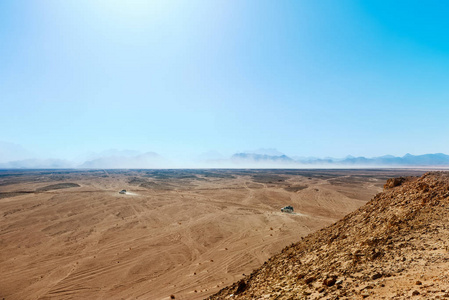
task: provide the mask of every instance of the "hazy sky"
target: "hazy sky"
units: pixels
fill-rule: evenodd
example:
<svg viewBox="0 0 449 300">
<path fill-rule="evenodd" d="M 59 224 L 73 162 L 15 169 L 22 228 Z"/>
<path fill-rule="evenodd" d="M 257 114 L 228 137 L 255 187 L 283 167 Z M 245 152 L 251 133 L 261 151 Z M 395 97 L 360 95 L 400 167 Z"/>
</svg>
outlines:
<svg viewBox="0 0 449 300">
<path fill-rule="evenodd" d="M 19 145 L 43 157 L 71 158 L 86 152 L 114 148 L 153 152 L 173 157 L 215 150 L 225 154 L 257 148 L 275 148 L 286 154 L 304 156 L 395 155 L 449 152 L 449 1 L 320 1 L 244 1 L 114 1 L 110 0 L 34 1 L 2 0 L 0 7 L 0 142 Z"/>
</svg>

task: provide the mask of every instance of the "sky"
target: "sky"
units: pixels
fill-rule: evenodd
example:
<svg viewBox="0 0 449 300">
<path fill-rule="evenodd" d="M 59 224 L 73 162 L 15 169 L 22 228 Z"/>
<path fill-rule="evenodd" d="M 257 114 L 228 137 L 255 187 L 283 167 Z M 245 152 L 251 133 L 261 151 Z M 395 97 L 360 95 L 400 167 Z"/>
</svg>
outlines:
<svg viewBox="0 0 449 300">
<path fill-rule="evenodd" d="M 398 155 L 449 152 L 449 88 L 449 1 L 358 1 L 308 0 L 283 1 L 245 0 L 183 1 L 45 0 L 0 0 L 0 146 L 9 145 L 10 149 L 1 160 L 32 156 L 43 158 L 73 159 L 89 153 L 115 149 L 154 152 L 163 156 L 181 159 L 212 152 L 228 155 L 250 149 L 269 148 L 294 156 L 328 157 Z"/>
</svg>

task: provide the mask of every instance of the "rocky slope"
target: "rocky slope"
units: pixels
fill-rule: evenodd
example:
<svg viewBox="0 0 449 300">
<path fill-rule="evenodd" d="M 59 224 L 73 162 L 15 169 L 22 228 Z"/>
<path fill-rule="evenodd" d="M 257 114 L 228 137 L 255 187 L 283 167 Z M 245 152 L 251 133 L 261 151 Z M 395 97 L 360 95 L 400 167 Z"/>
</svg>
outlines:
<svg viewBox="0 0 449 300">
<path fill-rule="evenodd" d="M 304 238 L 299 242 L 287 247 L 279 254 L 270 259 L 250 275 L 213 295 L 209 299 L 396 299 L 440 299 L 449 298 L 449 173 L 441 172 L 429 172 L 420 177 L 396 178 L 388 181 L 383 192 L 378 194 L 368 203 L 336 223 Z"/>
</svg>

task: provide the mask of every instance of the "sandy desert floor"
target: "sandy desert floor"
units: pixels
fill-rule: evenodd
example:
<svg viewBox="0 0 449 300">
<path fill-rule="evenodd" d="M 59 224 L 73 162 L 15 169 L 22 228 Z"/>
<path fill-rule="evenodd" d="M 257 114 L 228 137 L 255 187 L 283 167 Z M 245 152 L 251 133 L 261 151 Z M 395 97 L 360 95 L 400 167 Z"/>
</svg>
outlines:
<svg viewBox="0 0 449 300">
<path fill-rule="evenodd" d="M 90 171 L 43 170 L 39 171 L 0 171 L 0 298 L 8 299 L 169 299 L 172 295 L 177 299 L 202 299 L 249 273 L 275 253 L 305 235 L 332 223 L 360 206 L 381 190 L 387 178 L 405 175 L 420 175 L 425 171 L 413 170 L 128 170 L 100 170 Z M 294 214 L 280 213 L 280 207 L 291 205 L 296 209 Z M 121 189 L 126 189 L 129 194 L 118 194 Z"/>
</svg>

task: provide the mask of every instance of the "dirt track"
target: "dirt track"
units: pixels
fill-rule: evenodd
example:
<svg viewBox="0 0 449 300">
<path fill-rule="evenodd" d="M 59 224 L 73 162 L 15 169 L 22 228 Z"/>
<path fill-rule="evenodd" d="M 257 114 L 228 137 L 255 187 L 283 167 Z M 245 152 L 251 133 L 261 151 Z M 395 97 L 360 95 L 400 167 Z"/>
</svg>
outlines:
<svg viewBox="0 0 449 300">
<path fill-rule="evenodd" d="M 113 171 L 74 172 L 65 171 L 17 172 L 3 171 L 0 178 L 0 267 L 2 274 L 0 281 L 0 296 L 6 299 L 169 299 L 172 294 L 178 299 L 202 299 L 249 273 L 273 254 L 305 235 L 331 223 L 357 208 L 379 191 L 387 178 L 405 174 L 421 174 L 423 171 L 296 171 L 276 170 L 255 171 L 241 170 Z M 280 214 L 280 208 L 291 204 L 298 214 Z M 123 188 L 135 194 L 121 195 L 117 193 Z"/>
</svg>

